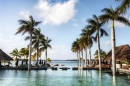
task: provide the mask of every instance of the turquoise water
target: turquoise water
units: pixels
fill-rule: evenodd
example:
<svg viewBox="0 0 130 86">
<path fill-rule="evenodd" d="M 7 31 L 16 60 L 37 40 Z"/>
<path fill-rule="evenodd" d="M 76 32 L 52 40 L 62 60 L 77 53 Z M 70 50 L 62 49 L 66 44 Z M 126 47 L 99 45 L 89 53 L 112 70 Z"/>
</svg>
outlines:
<svg viewBox="0 0 130 86">
<path fill-rule="evenodd" d="M 0 70 L 0 86 L 130 86 L 130 80 L 127 80 L 127 76 L 118 76 L 113 78 L 112 76 L 107 73 L 102 72 L 102 73 L 98 71 L 94 70 L 71 70 L 73 69 L 64 70 L 64 71 L 60 69 L 54 71 L 54 70 L 49 69 L 47 70 L 32 70 L 29 72 L 26 70 Z"/>
</svg>

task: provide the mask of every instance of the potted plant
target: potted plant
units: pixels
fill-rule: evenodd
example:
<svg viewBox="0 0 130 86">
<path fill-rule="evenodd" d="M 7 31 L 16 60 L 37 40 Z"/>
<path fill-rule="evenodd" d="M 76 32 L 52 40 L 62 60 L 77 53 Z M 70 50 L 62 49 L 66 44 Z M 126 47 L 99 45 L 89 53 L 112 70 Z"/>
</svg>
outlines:
<svg viewBox="0 0 130 86">
<path fill-rule="evenodd" d="M 128 62 L 124 60 L 121 61 L 122 65 L 122 69 L 127 69 L 128 67 Z"/>
</svg>

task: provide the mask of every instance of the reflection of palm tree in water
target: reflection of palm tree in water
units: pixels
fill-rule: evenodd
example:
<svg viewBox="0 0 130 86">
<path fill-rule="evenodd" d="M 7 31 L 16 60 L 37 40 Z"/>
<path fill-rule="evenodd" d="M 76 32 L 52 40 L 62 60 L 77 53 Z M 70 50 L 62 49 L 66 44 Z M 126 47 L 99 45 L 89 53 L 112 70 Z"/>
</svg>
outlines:
<svg viewBox="0 0 130 86">
<path fill-rule="evenodd" d="M 99 71 L 99 86 L 102 86 L 102 71 Z"/>
<path fill-rule="evenodd" d="M 113 76 L 113 86 L 117 86 L 116 83 L 116 76 Z"/>
</svg>

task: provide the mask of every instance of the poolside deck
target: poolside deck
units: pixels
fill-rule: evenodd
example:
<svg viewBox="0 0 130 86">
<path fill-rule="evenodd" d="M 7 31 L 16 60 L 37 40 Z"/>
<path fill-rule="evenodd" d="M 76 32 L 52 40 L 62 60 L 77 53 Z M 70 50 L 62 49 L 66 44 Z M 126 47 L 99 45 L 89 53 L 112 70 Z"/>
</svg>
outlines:
<svg viewBox="0 0 130 86">
<path fill-rule="evenodd" d="M 119 74 L 120 73 L 124 73 L 130 75 L 130 70 L 124 69 L 118 69 Z"/>
</svg>

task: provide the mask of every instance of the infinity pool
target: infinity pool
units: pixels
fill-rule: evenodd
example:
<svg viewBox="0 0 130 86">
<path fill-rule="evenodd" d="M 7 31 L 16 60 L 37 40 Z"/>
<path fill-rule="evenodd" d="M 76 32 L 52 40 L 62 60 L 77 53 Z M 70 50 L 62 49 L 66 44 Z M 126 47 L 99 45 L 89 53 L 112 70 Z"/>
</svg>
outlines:
<svg viewBox="0 0 130 86">
<path fill-rule="evenodd" d="M 71 70 L 71 69 L 63 71 L 64 70 L 59 69 L 54 71 L 54 70 L 49 69 L 47 70 L 32 70 L 29 72 L 26 70 L 0 70 L 0 86 L 130 86 L 130 80 L 127 79 L 127 76 L 120 76 L 114 77 L 106 73 L 102 72 L 102 73 L 98 71 L 94 70 Z"/>
</svg>

